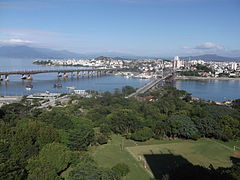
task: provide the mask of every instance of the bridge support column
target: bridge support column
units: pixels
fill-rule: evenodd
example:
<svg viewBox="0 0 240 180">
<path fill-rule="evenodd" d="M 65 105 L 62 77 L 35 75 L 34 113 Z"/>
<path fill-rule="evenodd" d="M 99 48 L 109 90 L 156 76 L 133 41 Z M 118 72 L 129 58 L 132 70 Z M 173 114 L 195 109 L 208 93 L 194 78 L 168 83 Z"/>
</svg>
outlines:
<svg viewBox="0 0 240 180">
<path fill-rule="evenodd" d="M 0 81 L 3 81 L 3 78 L 1 74 L 0 77 Z"/>
<path fill-rule="evenodd" d="M 7 75 L 5 75 L 5 81 L 9 81 L 9 76 Z"/>
<path fill-rule="evenodd" d="M 28 78 L 24 75 L 26 74 L 22 74 L 21 79 L 23 80 Z"/>
<path fill-rule="evenodd" d="M 65 72 L 63 76 L 64 78 L 68 78 L 68 74 Z"/>
<path fill-rule="evenodd" d="M 33 78 L 31 74 L 29 74 L 27 78 L 29 80 L 33 80 Z"/>
<path fill-rule="evenodd" d="M 63 76 L 61 75 L 59 71 L 57 77 L 59 78 Z"/>
<path fill-rule="evenodd" d="M 77 72 L 77 77 L 80 78 L 81 77 L 81 73 L 79 72 Z"/>
</svg>

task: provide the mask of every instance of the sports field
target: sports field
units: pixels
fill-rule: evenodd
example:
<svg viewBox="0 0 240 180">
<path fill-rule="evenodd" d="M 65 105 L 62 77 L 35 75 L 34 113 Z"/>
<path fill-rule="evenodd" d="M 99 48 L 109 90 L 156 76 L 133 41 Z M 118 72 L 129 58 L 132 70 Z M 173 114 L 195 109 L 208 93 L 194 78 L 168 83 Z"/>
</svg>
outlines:
<svg viewBox="0 0 240 180">
<path fill-rule="evenodd" d="M 196 141 L 183 140 L 165 141 L 157 141 L 142 143 L 136 143 L 130 140 L 124 140 L 124 148 L 125 149 L 121 150 L 121 145 L 123 141 L 123 138 L 119 136 L 113 136 L 112 141 L 108 144 L 92 149 L 92 153 L 95 159 L 101 167 L 111 167 L 120 162 L 126 163 L 130 167 L 130 172 L 126 178 L 128 180 L 132 180 L 136 179 L 140 180 L 144 180 L 148 179 L 154 175 L 156 175 L 156 172 L 161 174 L 176 166 L 180 165 L 184 163 L 190 163 L 194 165 L 201 165 L 207 167 L 211 164 L 215 167 L 228 167 L 232 165 L 230 157 L 238 156 L 233 152 L 232 144 L 240 145 L 236 142 L 232 142 L 231 145 L 220 142 L 207 139 L 204 139 Z"/>
</svg>

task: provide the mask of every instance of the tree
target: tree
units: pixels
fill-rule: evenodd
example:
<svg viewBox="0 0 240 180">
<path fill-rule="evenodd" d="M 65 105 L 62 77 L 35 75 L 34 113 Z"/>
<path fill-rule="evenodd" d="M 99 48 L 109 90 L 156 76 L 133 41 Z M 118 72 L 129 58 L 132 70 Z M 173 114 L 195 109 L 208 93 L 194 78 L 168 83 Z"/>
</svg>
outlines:
<svg viewBox="0 0 240 180">
<path fill-rule="evenodd" d="M 129 109 L 117 109 L 107 116 L 108 119 L 110 123 L 111 127 L 112 130 L 116 133 L 122 134 L 127 133 L 134 132 L 137 128 L 139 124 L 139 119 L 137 114 L 133 111 Z"/>
<path fill-rule="evenodd" d="M 113 168 L 112 166 L 112 169 L 119 177 L 123 177 L 127 175 L 130 171 L 128 165 L 124 163 L 120 163 L 116 164 Z"/>
<path fill-rule="evenodd" d="M 202 137 L 215 138 L 220 138 L 221 134 L 221 130 L 220 126 L 219 121 L 211 117 L 206 117 L 202 118 L 195 118 L 194 122 L 199 132 Z"/>
<path fill-rule="evenodd" d="M 54 108 L 54 109 L 50 111 L 46 111 L 39 115 L 38 119 L 42 121 L 47 123 L 48 124 L 53 124 L 54 129 L 55 128 L 62 129 L 69 129 L 73 128 L 73 123 L 71 119 L 72 118 L 69 112 L 64 111 L 64 109 L 60 108 Z"/>
<path fill-rule="evenodd" d="M 114 171 L 110 169 L 99 168 L 94 160 L 90 157 L 86 155 L 85 155 L 80 158 L 79 162 L 75 168 L 69 173 L 71 180 L 118 180 L 120 179 Z"/>
<path fill-rule="evenodd" d="M 45 144 L 54 142 L 55 141 L 59 141 L 59 137 L 57 132 L 52 128 L 47 126 L 43 123 L 26 119 L 27 120 L 21 120 L 14 129 L 13 132 L 15 135 L 11 137 L 11 143 L 10 147 L 11 157 L 19 159 L 21 161 L 23 161 L 32 156 L 36 155 L 39 151 Z"/>
<path fill-rule="evenodd" d="M 198 131 L 195 125 L 189 117 L 184 115 L 172 115 L 168 120 L 168 121 L 170 128 L 170 132 L 173 137 L 177 136 L 180 137 L 186 138 L 190 138 L 194 139 L 198 137 Z"/>
<path fill-rule="evenodd" d="M 239 130 L 240 125 L 239 121 L 227 115 L 222 116 L 219 120 L 220 120 L 221 133 L 221 136 L 223 140 L 227 140 L 237 138 L 235 137 L 239 136 L 240 131 Z"/>
<path fill-rule="evenodd" d="M 133 140 L 140 141 L 145 141 L 153 137 L 154 135 L 154 133 L 151 128 L 146 127 L 142 127 L 144 128 L 139 129 L 134 133 L 133 133 L 131 137 Z"/>
<path fill-rule="evenodd" d="M 131 86 L 124 86 L 122 89 L 123 96 L 124 95 L 128 95 L 133 93 L 137 90 Z"/>
<path fill-rule="evenodd" d="M 232 103 L 232 107 L 236 109 L 239 109 L 240 111 L 240 99 L 235 99 L 237 100 L 233 100 Z"/>
<path fill-rule="evenodd" d="M 8 123 L 12 126 L 15 126 L 17 121 L 18 120 L 22 118 L 23 118 L 27 117 L 28 111 L 29 113 L 30 107 L 28 106 L 26 106 L 20 103 L 13 103 L 11 104 L 5 105 L 1 107 L 0 117 L 1 117 L 3 121 Z"/>
<path fill-rule="evenodd" d="M 94 142 L 94 131 L 92 127 L 86 124 L 82 124 L 82 125 L 74 129 L 69 131 L 69 142 L 68 146 L 69 146 L 71 150 L 87 150 L 87 148 L 90 144 Z"/>
<path fill-rule="evenodd" d="M 71 162 L 71 153 L 64 145 L 57 143 L 53 143 L 45 145 L 38 155 L 30 159 L 29 159 L 28 163 L 27 168 L 29 174 L 28 176 L 28 180 L 48 180 L 59 179 L 60 177 L 61 172 L 70 166 Z"/>
<path fill-rule="evenodd" d="M 59 140 L 58 133 L 52 128 L 47 126 L 43 123 L 27 119 L 19 120 L 15 127 L 11 127 L 8 125 L 3 126 L 0 122 L 1 127 L 0 136 L 2 138 L 1 145 L 0 155 L 1 159 L 0 166 L 0 179 L 26 179 L 27 174 L 25 166 L 27 165 L 27 160 L 32 157 L 38 154 L 40 150 L 45 144 L 54 142 Z"/>
</svg>

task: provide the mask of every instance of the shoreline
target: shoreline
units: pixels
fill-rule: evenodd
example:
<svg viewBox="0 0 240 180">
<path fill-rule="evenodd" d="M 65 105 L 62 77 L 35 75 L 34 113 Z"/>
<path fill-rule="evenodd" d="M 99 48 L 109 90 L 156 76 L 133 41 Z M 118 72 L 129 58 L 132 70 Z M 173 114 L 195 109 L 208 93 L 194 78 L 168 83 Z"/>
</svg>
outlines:
<svg viewBox="0 0 240 180">
<path fill-rule="evenodd" d="M 236 78 L 221 77 L 204 77 L 190 76 L 178 76 L 173 79 L 175 80 L 235 80 L 240 81 L 240 77 Z"/>
</svg>

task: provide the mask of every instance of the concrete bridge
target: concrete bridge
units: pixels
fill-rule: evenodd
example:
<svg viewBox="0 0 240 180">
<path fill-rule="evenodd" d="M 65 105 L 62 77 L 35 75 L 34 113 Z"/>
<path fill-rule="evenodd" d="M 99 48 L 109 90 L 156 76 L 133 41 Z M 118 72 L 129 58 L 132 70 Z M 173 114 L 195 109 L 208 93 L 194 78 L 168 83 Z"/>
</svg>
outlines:
<svg viewBox="0 0 240 180">
<path fill-rule="evenodd" d="M 167 79 L 172 77 L 173 75 L 174 77 L 174 72 L 172 71 L 170 71 L 166 73 L 163 77 L 154 79 L 142 87 L 138 89 L 137 90 L 137 91 L 127 96 L 126 98 L 135 97 L 139 95 L 140 94 L 146 93 L 146 92 L 155 87 L 161 82 L 165 81 Z"/>
<path fill-rule="evenodd" d="M 55 70 L 34 70 L 16 71 L 10 71 L 2 72 L 0 70 L 0 81 L 4 80 L 3 79 L 3 75 L 5 77 L 5 81 L 8 81 L 9 79 L 9 75 L 21 75 L 21 79 L 26 79 L 31 80 L 33 79 L 32 75 L 34 74 L 47 73 L 57 73 L 58 78 L 59 77 L 63 77 L 67 78 L 68 77 L 68 73 L 71 73 L 72 77 L 76 72 L 78 77 L 80 77 L 81 75 L 85 76 L 83 75 L 87 74 L 87 76 L 92 76 L 95 74 L 98 76 L 104 74 L 105 74 L 108 72 L 112 72 L 116 69 L 61 69 L 57 69 Z"/>
</svg>

